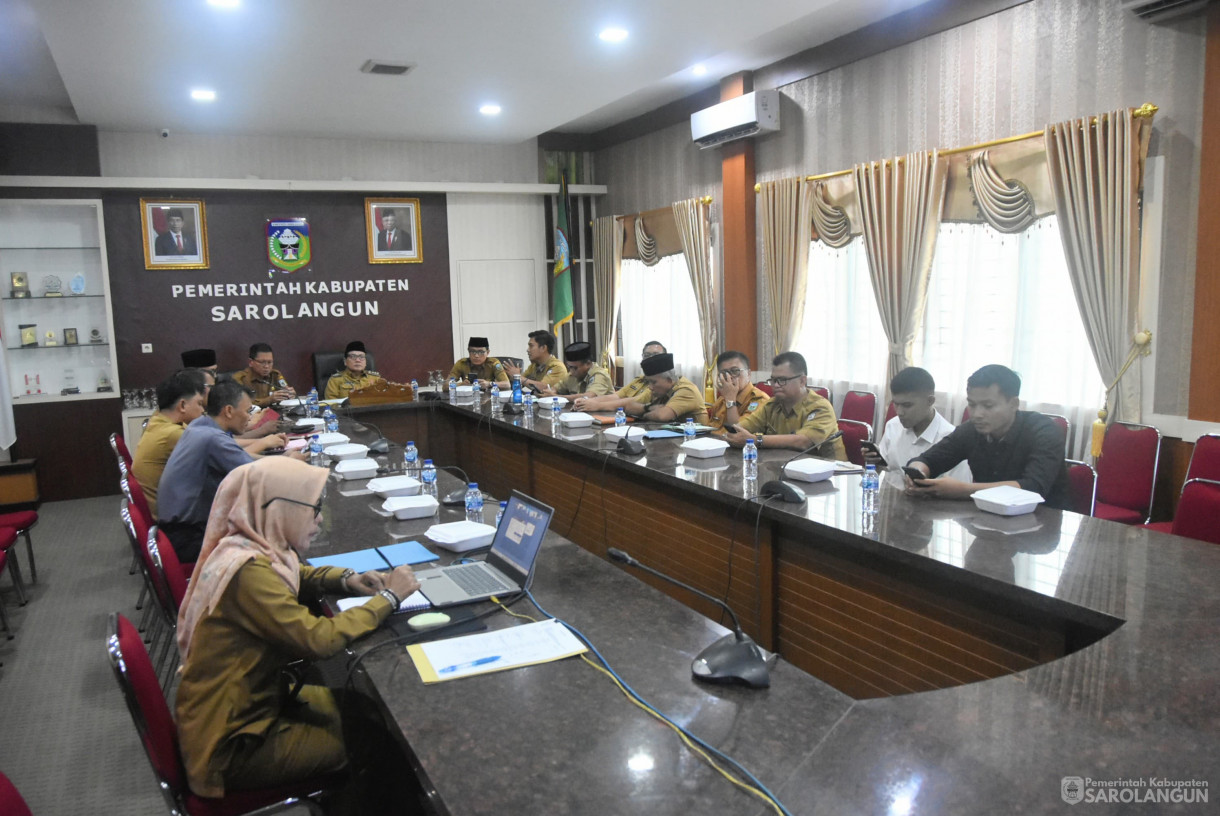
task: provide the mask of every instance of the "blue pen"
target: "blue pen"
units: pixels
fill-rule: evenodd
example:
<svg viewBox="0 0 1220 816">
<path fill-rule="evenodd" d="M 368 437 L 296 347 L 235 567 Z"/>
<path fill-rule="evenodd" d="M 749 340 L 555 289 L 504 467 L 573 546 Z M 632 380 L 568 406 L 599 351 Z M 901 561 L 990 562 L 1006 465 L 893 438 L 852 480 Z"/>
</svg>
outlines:
<svg viewBox="0 0 1220 816">
<path fill-rule="evenodd" d="M 446 667 L 439 670 L 437 674 L 446 674 L 491 663 L 500 660 L 501 656 L 488 656 L 469 662 Z"/>
</svg>

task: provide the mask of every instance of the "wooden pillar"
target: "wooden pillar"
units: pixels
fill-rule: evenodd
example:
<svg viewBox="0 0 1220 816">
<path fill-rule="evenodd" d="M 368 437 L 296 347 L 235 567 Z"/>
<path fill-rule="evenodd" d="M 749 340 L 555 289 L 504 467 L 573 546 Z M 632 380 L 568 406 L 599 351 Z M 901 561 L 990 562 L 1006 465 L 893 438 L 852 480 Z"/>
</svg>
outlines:
<svg viewBox="0 0 1220 816">
<path fill-rule="evenodd" d="M 725 314 L 723 348 L 741 351 L 748 355 L 755 369 L 767 369 L 770 361 L 770 349 L 765 350 L 765 359 L 760 358 L 757 344 L 758 322 L 756 251 L 756 207 L 754 142 L 748 138 L 722 146 L 723 298 Z M 752 74 L 742 71 L 721 80 L 721 100 L 724 101 L 753 91 Z"/>
<path fill-rule="evenodd" d="M 1203 116 L 1199 175 L 1201 180 L 1198 209 L 1196 268 L 1188 417 L 1195 420 L 1220 421 L 1220 324 L 1216 317 L 1220 310 L 1220 191 L 1213 182 L 1220 177 L 1220 6 L 1212 5 L 1208 12 L 1203 103 Z"/>
</svg>

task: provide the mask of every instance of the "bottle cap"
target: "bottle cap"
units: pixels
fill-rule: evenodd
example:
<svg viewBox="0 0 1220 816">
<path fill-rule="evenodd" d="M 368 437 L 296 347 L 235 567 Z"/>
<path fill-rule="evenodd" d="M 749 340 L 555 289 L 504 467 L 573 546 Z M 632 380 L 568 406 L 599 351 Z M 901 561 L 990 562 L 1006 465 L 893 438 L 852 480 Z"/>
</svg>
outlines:
<svg viewBox="0 0 1220 816">
<path fill-rule="evenodd" d="M 474 482 L 470 482 L 469 484 L 468 482 L 468 488 L 471 489 L 476 489 L 478 488 L 478 484 Z"/>
</svg>

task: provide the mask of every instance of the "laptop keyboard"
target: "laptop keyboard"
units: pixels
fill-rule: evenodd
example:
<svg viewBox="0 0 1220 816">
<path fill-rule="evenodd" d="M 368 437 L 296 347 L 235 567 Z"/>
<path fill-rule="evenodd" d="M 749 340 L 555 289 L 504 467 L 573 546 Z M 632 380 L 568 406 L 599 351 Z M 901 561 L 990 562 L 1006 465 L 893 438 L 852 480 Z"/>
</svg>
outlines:
<svg viewBox="0 0 1220 816">
<path fill-rule="evenodd" d="M 459 567 L 444 570 L 445 574 L 457 583 L 460 588 L 470 594 L 493 593 L 514 588 L 512 586 L 494 577 L 483 568 L 467 569 Z"/>
</svg>

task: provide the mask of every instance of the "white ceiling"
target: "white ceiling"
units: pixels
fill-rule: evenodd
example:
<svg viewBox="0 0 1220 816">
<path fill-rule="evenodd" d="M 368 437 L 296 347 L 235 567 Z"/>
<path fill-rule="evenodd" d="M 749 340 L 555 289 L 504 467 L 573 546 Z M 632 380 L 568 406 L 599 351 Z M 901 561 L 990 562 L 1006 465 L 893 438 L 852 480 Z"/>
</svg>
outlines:
<svg viewBox="0 0 1220 816">
<path fill-rule="evenodd" d="M 629 0 L 606 3 L 572 0 L 246 0 L 235 10 L 216 9 L 202 0 L 0 0 L 0 108 L 71 107 L 77 120 L 104 130 L 279 134 L 466 142 L 518 142 L 551 130 L 594 131 L 707 87 L 735 71 L 757 68 L 919 4 L 926 0 Z M 358 69 L 369 58 L 415 65 L 405 77 L 365 75 Z M 618 46 L 600 42 L 596 33 L 611 24 L 629 30 L 630 37 Z M 194 87 L 213 88 L 218 100 L 204 105 L 188 98 Z M 487 101 L 503 106 L 495 119 L 477 113 Z M 701 61 L 709 70 L 697 78 L 690 68 Z"/>
</svg>

